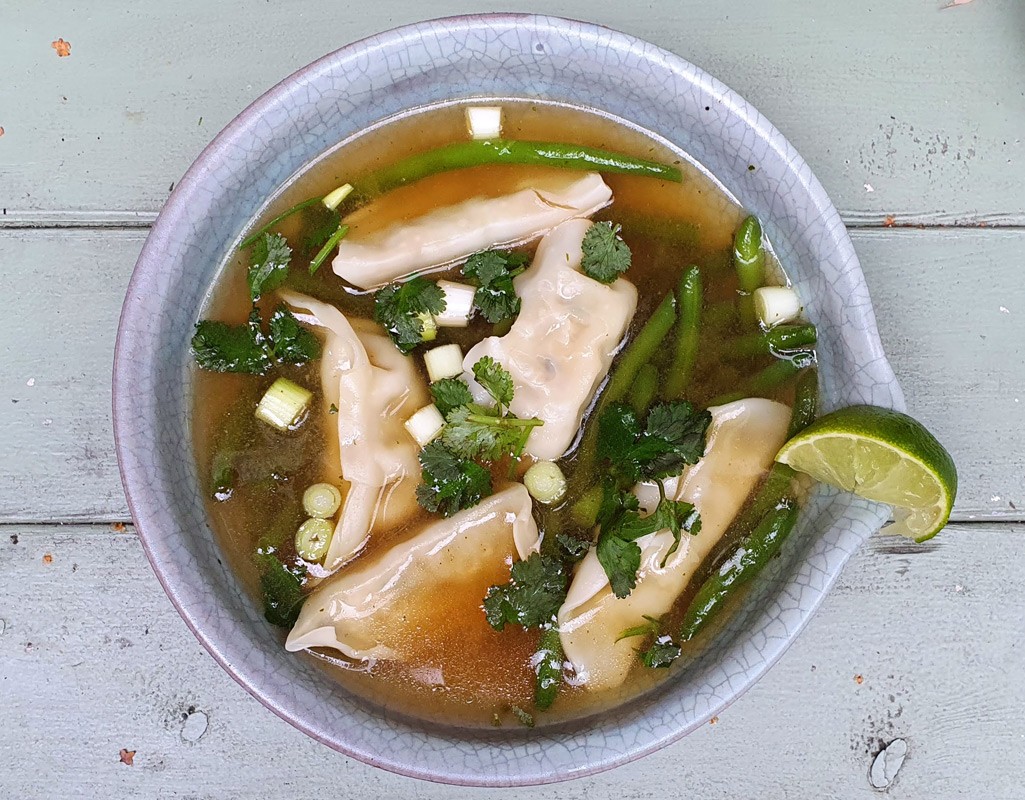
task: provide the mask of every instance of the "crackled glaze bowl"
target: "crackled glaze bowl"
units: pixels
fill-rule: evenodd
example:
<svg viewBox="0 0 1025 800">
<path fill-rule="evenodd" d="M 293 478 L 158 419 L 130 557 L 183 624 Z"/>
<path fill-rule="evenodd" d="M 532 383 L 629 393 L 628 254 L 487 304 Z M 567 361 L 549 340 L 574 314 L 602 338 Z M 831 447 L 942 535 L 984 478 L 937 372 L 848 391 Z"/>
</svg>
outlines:
<svg viewBox="0 0 1025 800">
<path fill-rule="evenodd" d="M 295 73 L 257 100 L 216 137 L 178 184 L 152 229 L 132 276 L 120 323 L 114 373 L 114 417 L 121 474 L 138 531 L 155 572 L 182 617 L 215 659 L 245 688 L 276 714 L 328 746 L 373 765 L 414 777 L 459 784 L 501 786 L 552 782 L 608 769 L 672 743 L 717 714 L 764 674 L 805 626 L 852 553 L 886 520 L 885 508 L 820 488 L 811 498 L 787 547 L 705 651 L 655 690 L 630 705 L 587 719 L 543 729 L 486 731 L 439 727 L 386 712 L 349 695 L 304 659 L 285 653 L 279 635 L 221 560 L 205 514 L 191 451 L 189 337 L 222 258 L 266 199 L 296 171 L 339 141 L 387 117 L 423 104 L 478 96 L 538 98 L 602 110 L 653 132 L 695 157 L 750 211 L 757 214 L 819 332 L 820 379 L 825 410 L 860 402 L 903 409 L 903 399 L 880 344 L 865 282 L 845 226 L 817 179 L 784 136 L 742 98 L 694 65 L 654 45 L 596 25 L 542 16 L 483 14 L 418 23 L 353 43 Z"/>
</svg>

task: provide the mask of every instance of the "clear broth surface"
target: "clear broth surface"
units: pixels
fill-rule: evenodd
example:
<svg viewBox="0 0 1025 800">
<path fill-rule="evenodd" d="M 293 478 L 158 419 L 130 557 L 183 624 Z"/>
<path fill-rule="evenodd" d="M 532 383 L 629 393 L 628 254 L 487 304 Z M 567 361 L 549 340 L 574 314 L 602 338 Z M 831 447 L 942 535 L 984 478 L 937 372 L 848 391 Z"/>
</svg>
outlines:
<svg viewBox="0 0 1025 800">
<path fill-rule="evenodd" d="M 633 251 L 633 263 L 625 277 L 639 288 L 638 308 L 626 339 L 632 337 L 667 293 L 674 291 L 681 269 L 693 263 L 701 267 L 705 289 L 705 324 L 694 380 L 687 398 L 700 407 L 713 397 L 736 389 L 743 379 L 772 362 L 769 356 L 721 362 L 717 346 L 725 336 L 737 334 L 728 320 L 716 322 L 717 310 L 736 298 L 738 287 L 731 259 L 733 234 L 745 213 L 707 173 L 657 139 L 606 116 L 575 108 L 520 101 L 503 101 L 505 137 L 590 144 L 680 166 L 685 178 L 679 185 L 641 177 L 606 174 L 615 202 L 596 216 L 622 224 L 622 235 Z M 407 662 L 348 664 L 335 653 L 305 654 L 350 691 L 403 713 L 459 725 L 516 724 L 510 708 L 532 709 L 534 676 L 530 663 L 540 635 L 511 625 L 499 633 L 488 627 L 480 603 L 490 585 L 508 581 L 510 559 L 503 560 L 491 574 L 457 579 L 429 597 L 411 598 L 402 613 Z M 195 371 L 193 436 L 200 475 L 208 481 L 215 451 L 228 429 L 241 430 L 245 445 L 235 456 L 238 485 L 228 500 L 207 502 L 213 529 L 233 569 L 257 599 L 260 595 L 254 551 L 269 544 L 285 559 L 294 558 L 293 533 L 305 516 L 300 498 L 306 486 L 324 479 L 339 485 L 340 475 L 325 472 L 320 446 L 331 418 L 315 410 L 298 430 L 283 434 L 252 419 L 254 406 L 275 377 L 283 375 L 314 391 L 314 409 L 322 408 L 318 363 L 278 369 L 264 377 Z M 466 138 L 463 104 L 418 110 L 349 140 L 307 167 L 278 194 L 255 225 L 304 199 L 320 195 L 402 157 Z M 392 192 L 353 216 L 353 230 L 368 230 L 473 196 L 501 194 L 548 170 L 522 167 L 486 166 L 435 175 Z M 539 725 L 607 710 L 650 688 L 675 670 L 646 670 L 639 662 L 626 682 L 613 692 L 594 692 L 564 684 L 554 707 L 536 718 Z M 345 314 L 372 318 L 372 295 L 349 287 L 330 270 L 330 260 L 311 278 L 299 257 L 285 286 L 336 304 Z M 240 324 L 251 309 L 245 281 L 246 256 L 236 253 L 226 263 L 202 317 Z M 431 515 L 421 511 L 399 529 L 376 533 L 355 564 L 413 535 Z M 477 317 L 467 329 L 441 328 L 435 345 L 458 342 L 465 349 L 492 333 L 492 326 Z M 534 511 L 541 530 L 562 525 L 560 509 L 540 511 Z M 571 483 L 574 468 L 572 451 L 561 463 Z M 271 296 L 261 303 L 265 315 L 279 303 Z M 426 385 L 420 348 L 412 353 Z M 504 468 L 495 470 L 496 491 L 505 479 Z M 789 403 L 791 390 L 783 390 L 773 398 Z M 677 604 L 677 615 L 689 599 L 687 591 Z M 460 280 L 456 269 L 444 276 Z M 290 236 L 287 223 L 278 230 Z"/>
</svg>

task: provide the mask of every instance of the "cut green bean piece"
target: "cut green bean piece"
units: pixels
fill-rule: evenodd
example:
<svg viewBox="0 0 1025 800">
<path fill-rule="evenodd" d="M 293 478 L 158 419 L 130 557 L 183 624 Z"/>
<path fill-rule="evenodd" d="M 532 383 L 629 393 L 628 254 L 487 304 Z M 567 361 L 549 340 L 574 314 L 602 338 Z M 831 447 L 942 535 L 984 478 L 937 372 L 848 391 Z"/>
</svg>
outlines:
<svg viewBox="0 0 1025 800">
<path fill-rule="evenodd" d="M 703 290 L 701 272 L 696 266 L 690 266 L 684 273 L 677 288 L 678 318 L 673 360 L 670 366 L 662 397 L 668 400 L 682 399 L 690 383 L 696 360 L 700 331 Z"/>
<path fill-rule="evenodd" d="M 364 194 L 375 194 L 408 184 L 437 173 L 489 164 L 550 166 L 569 169 L 639 175 L 677 182 L 682 182 L 682 173 L 677 167 L 587 146 L 562 143 L 494 139 L 460 142 L 412 156 L 367 176 L 357 184 Z"/>
<path fill-rule="evenodd" d="M 802 368 L 807 367 L 812 355 L 801 350 L 801 358 L 781 359 L 766 367 L 751 377 L 747 382 L 744 388 L 734 392 L 718 396 L 708 402 L 708 406 L 716 406 L 725 404 L 749 397 L 762 397 L 772 394 L 781 386 L 798 374 Z"/>
<path fill-rule="evenodd" d="M 638 416 L 643 416 L 652 402 L 657 391 L 658 371 L 651 363 L 642 366 L 629 393 L 629 403 Z"/>
<path fill-rule="evenodd" d="M 732 358 L 740 358 L 771 354 L 778 354 L 797 349 L 813 346 L 817 340 L 817 333 L 814 325 L 786 325 L 762 332 L 742 336 L 724 343 L 723 355 Z"/>
<path fill-rule="evenodd" d="M 765 253 L 762 241 L 762 229 L 756 216 L 747 216 L 738 229 L 734 241 L 734 261 L 737 271 L 741 293 L 740 304 L 741 321 L 747 326 L 754 326 L 757 321 L 753 303 L 752 293 L 765 283 Z"/>
<path fill-rule="evenodd" d="M 564 654 L 558 629 L 550 628 L 542 634 L 538 650 L 535 655 L 536 663 L 536 675 L 534 699 L 536 708 L 542 711 L 550 708 L 556 698 L 563 679 L 562 670 Z"/>
<path fill-rule="evenodd" d="M 816 369 L 810 368 L 803 371 L 798 378 L 795 391 L 795 398 L 792 410 L 792 414 L 787 436 L 788 439 L 792 438 L 813 422 L 816 416 L 818 396 L 818 374 Z"/>
<path fill-rule="evenodd" d="M 780 550 L 784 541 L 792 530 L 797 519 L 798 507 L 792 500 L 786 499 L 766 514 L 750 535 L 741 540 L 731 555 L 719 569 L 705 581 L 687 609 L 681 628 L 681 641 L 690 641 L 742 586 L 755 577 Z"/>
<path fill-rule="evenodd" d="M 570 517 L 574 524 L 588 531 L 595 526 L 600 509 L 604 493 L 602 486 L 598 484 L 592 484 L 570 507 Z"/>
</svg>

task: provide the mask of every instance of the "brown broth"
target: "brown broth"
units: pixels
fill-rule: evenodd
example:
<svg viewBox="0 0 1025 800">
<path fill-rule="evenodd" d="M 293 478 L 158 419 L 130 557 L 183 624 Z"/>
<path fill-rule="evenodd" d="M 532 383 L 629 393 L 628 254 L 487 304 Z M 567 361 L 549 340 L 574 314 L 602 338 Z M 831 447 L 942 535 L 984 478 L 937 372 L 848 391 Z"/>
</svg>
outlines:
<svg viewBox="0 0 1025 800">
<path fill-rule="evenodd" d="M 679 165 L 685 176 L 681 185 L 632 176 L 604 175 L 614 194 L 614 203 L 596 218 L 617 221 L 634 256 L 627 276 L 639 289 L 639 305 L 627 338 L 632 337 L 665 295 L 674 290 L 681 268 L 694 263 L 703 269 L 707 321 L 689 399 L 699 405 L 739 386 L 746 377 L 772 362 L 770 356 L 724 362 L 718 353 L 721 341 L 735 332 L 732 322 L 715 320 L 725 303 L 735 300 L 738 287 L 731 261 L 732 236 L 744 212 L 707 173 L 659 140 L 606 116 L 573 108 L 520 101 L 504 101 L 506 137 L 590 144 Z M 423 598 L 410 598 L 402 616 L 407 663 L 380 661 L 371 667 L 349 664 L 331 654 L 309 655 L 345 687 L 371 700 L 412 715 L 468 726 L 512 722 L 511 706 L 532 710 L 533 674 L 530 662 L 539 634 L 510 626 L 500 633 L 488 627 L 479 603 L 490 585 L 507 581 L 511 554 L 489 574 L 457 578 Z M 228 560 L 247 588 L 259 598 L 259 580 L 253 552 L 268 545 L 286 560 L 295 558 L 292 535 L 304 516 L 300 502 L 304 487 L 324 479 L 337 484 L 340 476 L 324 474 L 320 443 L 331 418 L 316 411 L 295 431 L 282 434 L 252 419 L 254 406 L 275 377 L 282 374 L 315 391 L 314 409 L 322 407 L 318 364 L 278 369 L 264 377 L 195 372 L 193 429 L 200 476 L 208 482 L 215 453 L 234 430 L 238 483 L 228 500 L 207 502 L 212 524 Z M 267 219 L 303 199 L 325 194 L 340 184 L 399 159 L 465 137 L 462 104 L 425 109 L 388 122 L 342 144 L 306 168 L 273 199 L 260 219 Z M 476 195 L 498 195 L 547 170 L 501 166 L 486 166 L 436 175 L 392 192 L 352 218 L 353 229 L 368 229 Z M 538 724 L 576 717 L 609 708 L 650 688 L 670 672 L 645 670 L 639 663 L 622 688 L 602 693 L 564 685 L 552 710 L 539 717 Z M 286 286 L 334 303 L 348 315 L 371 317 L 372 297 L 349 287 L 325 265 L 315 277 L 308 275 L 300 252 Z M 203 317 L 242 323 L 249 311 L 244 255 L 229 256 Z M 431 515 L 421 511 L 396 530 L 376 532 L 356 563 L 411 536 Z M 436 343 L 458 342 L 464 349 L 493 332 L 491 326 L 478 318 L 466 329 L 441 328 Z M 565 525 L 560 508 L 537 513 L 541 529 Z M 260 303 L 265 315 L 278 304 L 273 296 Z M 561 462 L 572 484 L 572 454 Z M 774 398 L 789 401 L 793 390 L 785 387 Z M 278 229 L 288 237 L 297 231 L 287 223 Z M 496 486 L 500 486 L 505 464 L 495 470 Z"/>
</svg>

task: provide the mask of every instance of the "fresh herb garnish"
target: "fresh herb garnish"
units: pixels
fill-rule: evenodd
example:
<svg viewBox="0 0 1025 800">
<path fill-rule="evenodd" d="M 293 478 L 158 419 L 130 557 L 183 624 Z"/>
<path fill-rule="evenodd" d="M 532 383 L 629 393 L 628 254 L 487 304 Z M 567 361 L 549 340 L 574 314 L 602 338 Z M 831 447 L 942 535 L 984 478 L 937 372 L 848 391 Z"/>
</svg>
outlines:
<svg viewBox="0 0 1025 800">
<path fill-rule="evenodd" d="M 253 244 L 251 262 L 247 275 L 247 282 L 252 300 L 256 301 L 264 294 L 282 286 L 287 276 L 292 252 L 283 235 L 266 233 Z"/>
<path fill-rule="evenodd" d="M 430 388 L 435 404 L 442 415 L 446 417 L 455 408 L 473 403 L 473 398 L 468 386 L 464 381 L 458 378 L 445 378 L 432 383 Z"/>
<path fill-rule="evenodd" d="M 270 346 L 261 329 L 260 311 L 254 309 L 246 323 L 236 326 L 217 321 L 203 320 L 197 323 L 191 342 L 191 348 L 198 365 L 203 369 L 220 372 L 263 374 L 272 366 Z"/>
<path fill-rule="evenodd" d="M 533 728 L 535 724 L 534 716 L 517 705 L 511 705 L 510 710 L 521 724 L 529 728 Z"/>
<path fill-rule="evenodd" d="M 401 352 L 407 353 L 423 341 L 424 325 L 422 314 L 438 314 L 445 310 L 446 304 L 443 292 L 437 284 L 422 277 L 416 276 L 405 282 L 389 284 L 378 291 L 375 296 L 374 319 L 384 326 Z"/>
<path fill-rule="evenodd" d="M 270 335 L 274 356 L 278 361 L 297 365 L 304 364 L 319 357 L 321 352 L 320 342 L 314 334 L 302 326 L 283 303 L 273 313 L 269 321 Z"/>
<path fill-rule="evenodd" d="M 288 628 L 294 625 L 305 599 L 302 593 L 302 583 L 306 573 L 305 566 L 286 566 L 268 551 L 258 555 L 258 563 L 261 573 L 261 587 L 263 592 L 265 617 L 271 624 Z"/>
<path fill-rule="evenodd" d="M 489 407 L 470 402 L 450 409 L 446 414 L 447 423 L 442 432 L 442 439 L 445 445 L 455 453 L 466 458 L 496 461 L 507 455 L 519 457 L 532 429 L 543 424 L 539 418 L 521 419 L 506 410 L 514 398 L 514 387 L 511 375 L 503 366 L 489 356 L 484 356 L 474 364 L 472 369 L 476 380 L 495 401 L 495 407 Z M 453 394 L 459 390 L 445 389 Z"/>
<path fill-rule="evenodd" d="M 696 462 L 703 455 L 706 432 L 712 418 L 708 411 L 697 412 L 688 402 L 678 401 L 652 407 L 643 430 L 635 411 L 627 405 L 618 403 L 608 406 L 599 420 L 598 456 L 610 461 L 614 470 L 624 481 L 631 484 L 641 480 L 652 480 L 679 474 L 683 467 Z"/>
<path fill-rule="evenodd" d="M 646 622 L 642 624 L 625 629 L 616 637 L 615 642 L 628 638 L 657 634 L 662 620 L 646 615 L 642 615 Z"/>
<path fill-rule="evenodd" d="M 527 628 L 535 628 L 552 623 L 565 598 L 569 579 L 565 567 L 560 559 L 534 552 L 528 559 L 514 562 L 511 568 L 510 583 L 490 587 L 482 605 L 488 622 L 495 630 L 503 630 L 506 624 L 515 624 Z"/>
<path fill-rule="evenodd" d="M 593 279 L 606 284 L 612 283 L 630 267 L 632 255 L 630 249 L 619 235 L 622 226 L 608 222 L 599 222 L 593 224 L 586 233 L 582 242 L 583 257 L 581 266 L 584 273 Z"/>
<path fill-rule="evenodd" d="M 681 647 L 668 636 L 663 635 L 657 638 L 649 648 L 641 653 L 641 659 L 645 667 L 652 668 L 668 668 L 681 654 Z"/>
<path fill-rule="evenodd" d="M 556 540 L 560 553 L 563 557 L 563 560 L 571 563 L 575 563 L 583 558 L 586 554 L 590 547 L 591 542 L 566 533 L 556 533 Z"/>
<path fill-rule="evenodd" d="M 431 512 L 438 512 L 447 517 L 461 510 L 477 505 L 481 499 L 492 492 L 491 475 L 487 470 L 470 460 L 461 458 L 436 440 L 430 443 L 420 451 L 419 458 L 422 468 L 422 482 L 417 488 L 417 500 L 422 507 Z"/>
<path fill-rule="evenodd" d="M 494 324 L 518 314 L 521 307 L 521 300 L 516 294 L 513 282 L 513 278 L 525 269 L 528 259 L 524 254 L 492 250 L 486 250 L 470 256 L 463 266 L 462 271 L 465 276 L 476 281 L 477 287 L 474 297 L 474 305 L 490 323 Z"/>
</svg>

